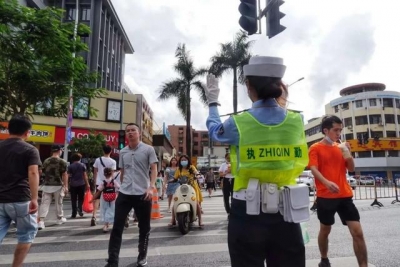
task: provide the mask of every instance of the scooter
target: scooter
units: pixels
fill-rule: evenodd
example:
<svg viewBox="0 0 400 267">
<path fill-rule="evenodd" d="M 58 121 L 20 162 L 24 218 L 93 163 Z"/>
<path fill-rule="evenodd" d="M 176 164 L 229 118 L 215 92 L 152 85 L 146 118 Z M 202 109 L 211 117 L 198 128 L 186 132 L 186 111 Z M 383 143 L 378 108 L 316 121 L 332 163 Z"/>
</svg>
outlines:
<svg viewBox="0 0 400 267">
<path fill-rule="evenodd" d="M 188 233 L 190 229 L 191 224 L 197 220 L 197 204 L 196 193 L 193 187 L 188 184 L 188 179 L 185 175 L 179 178 L 180 186 L 177 188 L 173 197 L 174 203 L 173 208 L 176 220 L 177 220 L 180 232 L 184 235 Z"/>
</svg>

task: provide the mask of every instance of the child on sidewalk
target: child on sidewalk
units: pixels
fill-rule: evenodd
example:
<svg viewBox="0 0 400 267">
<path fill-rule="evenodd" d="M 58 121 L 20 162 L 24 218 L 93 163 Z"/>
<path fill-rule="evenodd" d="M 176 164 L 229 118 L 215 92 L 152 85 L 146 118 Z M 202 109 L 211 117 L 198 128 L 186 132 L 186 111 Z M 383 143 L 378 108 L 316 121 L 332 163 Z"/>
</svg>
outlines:
<svg viewBox="0 0 400 267">
<path fill-rule="evenodd" d="M 164 185 L 163 176 L 164 176 L 163 172 L 159 171 L 158 174 L 155 185 L 156 185 L 156 186 L 158 193 L 159 199 L 163 200 L 163 191 Z"/>
<path fill-rule="evenodd" d="M 117 196 L 117 193 L 119 189 L 120 185 L 113 177 L 113 172 L 112 168 L 104 168 L 104 176 L 106 179 L 98 186 L 98 190 L 93 197 L 95 200 L 101 193 L 102 197 L 100 199 L 100 213 L 102 220 L 104 223 L 103 232 L 106 233 L 109 231 L 109 226 L 113 223 L 114 219 L 115 209 L 115 204 Z"/>
</svg>

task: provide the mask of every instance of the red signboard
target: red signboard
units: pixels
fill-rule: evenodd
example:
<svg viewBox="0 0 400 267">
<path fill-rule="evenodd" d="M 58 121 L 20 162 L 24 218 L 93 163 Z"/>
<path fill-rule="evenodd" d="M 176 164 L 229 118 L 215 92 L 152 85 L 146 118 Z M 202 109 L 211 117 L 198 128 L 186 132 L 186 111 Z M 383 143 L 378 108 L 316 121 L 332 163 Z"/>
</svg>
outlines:
<svg viewBox="0 0 400 267">
<path fill-rule="evenodd" d="M 118 145 L 118 131 L 98 130 L 94 130 L 95 133 L 99 133 L 103 134 L 106 140 L 106 143 L 112 147 L 117 147 Z M 78 139 L 87 138 L 90 132 L 88 129 L 86 129 L 72 128 L 72 138 L 75 138 L 74 137 Z M 56 133 L 54 143 L 60 144 L 64 144 L 65 136 L 65 128 L 63 127 L 56 127 Z"/>
</svg>

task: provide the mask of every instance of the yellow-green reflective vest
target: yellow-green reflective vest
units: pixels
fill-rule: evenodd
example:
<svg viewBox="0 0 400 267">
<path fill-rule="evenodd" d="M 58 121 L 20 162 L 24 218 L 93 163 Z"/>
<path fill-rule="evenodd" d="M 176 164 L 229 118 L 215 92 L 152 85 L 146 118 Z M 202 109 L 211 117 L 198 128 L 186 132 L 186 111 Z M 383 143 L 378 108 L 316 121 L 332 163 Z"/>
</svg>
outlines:
<svg viewBox="0 0 400 267">
<path fill-rule="evenodd" d="M 233 116 L 236 125 L 239 133 L 239 146 L 231 146 L 230 153 L 232 172 L 235 178 L 234 191 L 236 191 L 247 188 L 249 179 L 254 178 L 259 179 L 260 183 L 274 183 L 280 186 L 295 184 L 297 178 L 308 164 L 308 148 L 305 138 L 303 122 L 300 114 L 288 111 L 285 119 L 281 124 L 275 125 L 264 125 L 259 122 L 248 112 Z"/>
</svg>

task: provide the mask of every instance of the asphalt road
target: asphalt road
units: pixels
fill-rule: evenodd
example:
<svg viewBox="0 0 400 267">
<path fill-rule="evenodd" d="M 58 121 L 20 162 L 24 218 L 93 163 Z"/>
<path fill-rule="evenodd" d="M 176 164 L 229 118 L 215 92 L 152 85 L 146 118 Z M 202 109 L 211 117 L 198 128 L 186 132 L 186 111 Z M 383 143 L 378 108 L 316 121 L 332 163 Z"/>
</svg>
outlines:
<svg viewBox="0 0 400 267">
<path fill-rule="evenodd" d="M 166 217 L 156 220 L 152 220 L 152 226 L 149 249 L 148 266 L 154 267 L 163 266 L 209 266 L 213 267 L 230 266 L 229 256 L 226 242 L 227 238 L 227 219 L 222 202 L 221 191 L 217 191 L 217 195 L 211 198 L 205 197 L 203 205 L 204 209 L 204 222 L 207 226 L 202 230 L 196 227 L 187 236 L 182 236 L 177 229 L 168 229 L 167 225 L 170 218 L 166 210 L 166 200 L 160 202 L 161 212 Z M 50 211 L 46 224 L 46 229 L 39 231 L 26 262 L 25 266 L 43 267 L 90 266 L 104 266 L 106 263 L 109 234 L 102 234 L 101 225 L 90 227 L 90 215 L 86 215 L 82 218 L 67 221 L 64 225 L 55 225 L 54 205 Z M 394 205 L 390 204 L 393 198 L 380 200 L 384 207 L 371 207 L 372 200 L 355 200 L 356 205 L 359 209 L 369 252 L 369 260 L 371 266 L 386 267 L 400 267 L 400 251 L 397 246 L 400 239 L 400 203 Z M 338 216 L 336 225 L 334 225 L 330 239 L 330 251 L 329 255 L 335 267 L 350 267 L 357 266 L 354 256 L 351 238 L 347 228 L 341 225 Z M 136 266 L 138 228 L 131 223 L 130 227 L 125 231 L 121 253 L 120 266 Z M 319 224 L 316 214 L 312 214 L 308 229 L 311 241 L 306 246 L 307 266 L 317 266 L 319 255 L 316 238 L 317 238 Z M 0 266 L 10 266 L 16 241 L 14 232 L 10 231 L 0 247 Z M 70 216 L 70 203 L 66 201 L 64 208 L 66 216 Z"/>
</svg>

